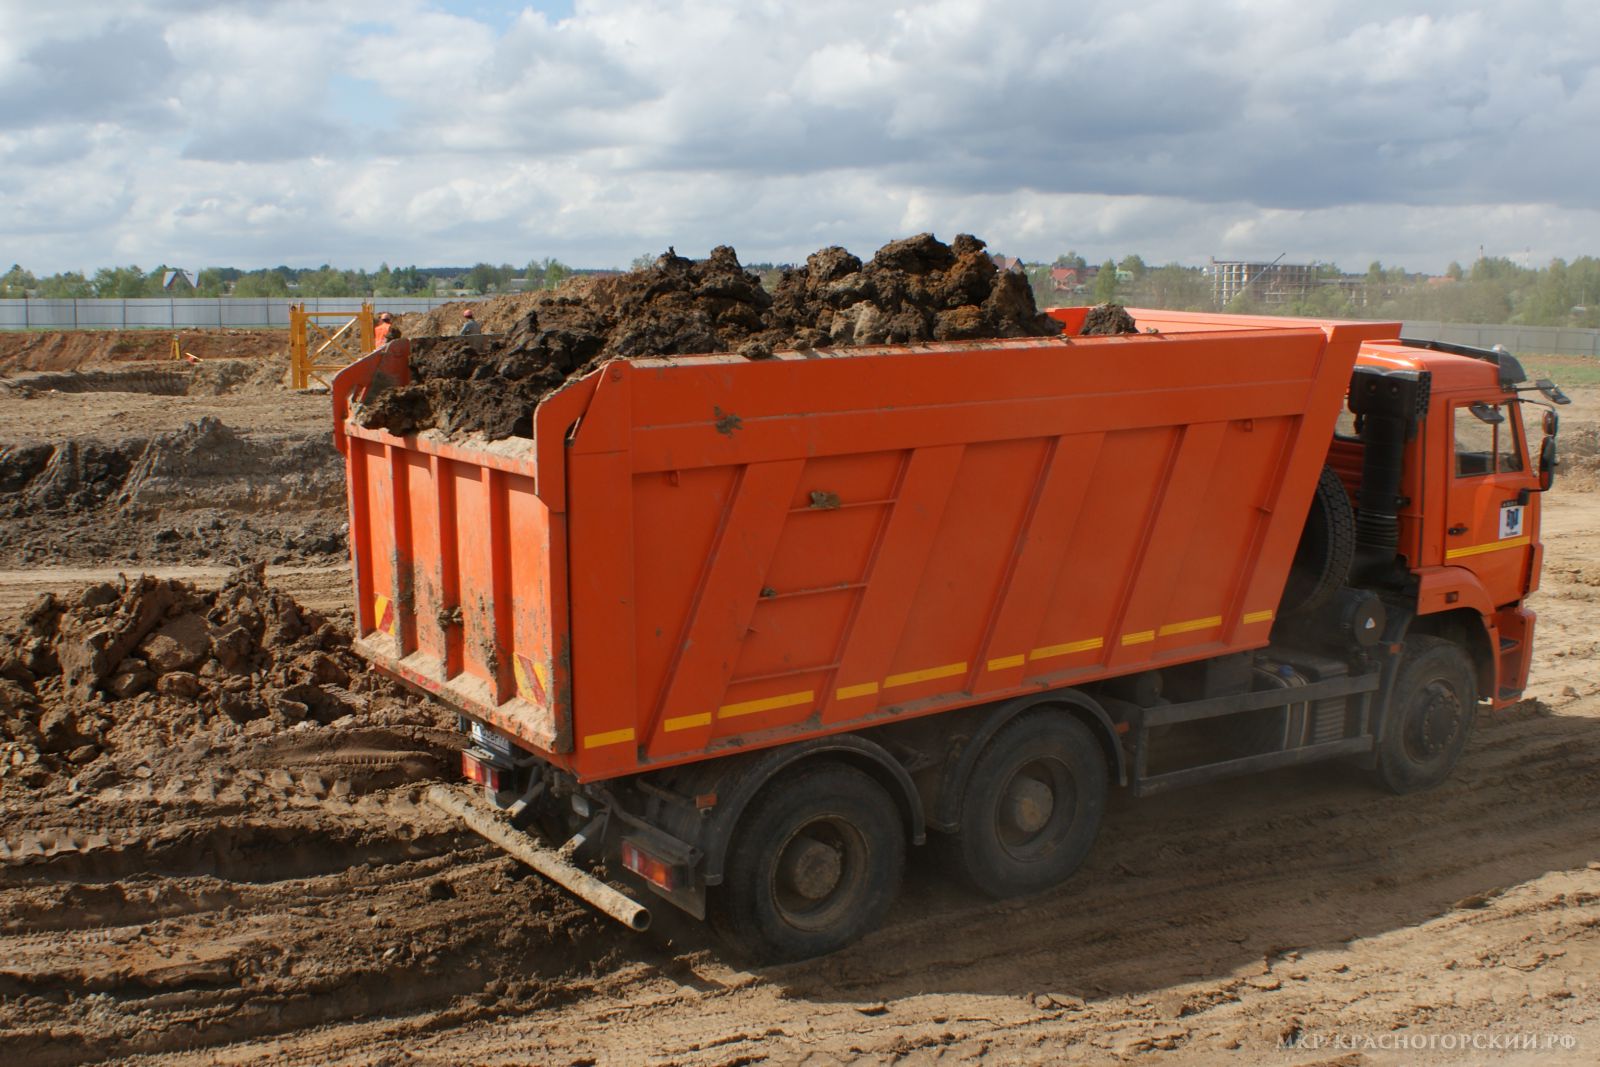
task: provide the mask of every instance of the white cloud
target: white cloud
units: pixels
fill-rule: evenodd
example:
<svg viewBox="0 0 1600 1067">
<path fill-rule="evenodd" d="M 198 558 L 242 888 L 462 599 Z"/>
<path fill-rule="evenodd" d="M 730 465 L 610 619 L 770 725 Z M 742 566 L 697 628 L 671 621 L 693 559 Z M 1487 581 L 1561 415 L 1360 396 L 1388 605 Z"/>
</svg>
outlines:
<svg viewBox="0 0 1600 1067">
<path fill-rule="evenodd" d="M 689 253 L 732 242 L 748 260 L 797 258 L 827 242 L 862 250 L 917 229 L 978 232 L 1000 250 L 1042 258 L 1073 247 L 1096 258 L 1136 251 L 1155 261 L 1266 254 L 1362 265 L 1372 257 L 1430 270 L 1485 250 L 1544 258 L 1600 251 L 1600 201 L 1591 182 L 1600 151 L 1600 6 L 1572 0 L 1464 9 L 1459 3 L 1361 0 L 1157 0 L 1071 10 L 1045 0 L 940 0 L 901 7 L 826 0 L 803 5 L 706 0 L 586 0 L 560 20 L 530 9 L 492 24 L 416 1 L 134 2 L 76 11 L 7 4 L 0 17 L 0 159 L 13 191 L 0 199 L 5 255 L 36 270 L 89 269 L 114 261 L 220 264 L 522 261 L 549 254 L 587 265 L 616 265 L 671 243 Z M 346 98 L 353 79 L 383 105 L 366 116 Z"/>
</svg>

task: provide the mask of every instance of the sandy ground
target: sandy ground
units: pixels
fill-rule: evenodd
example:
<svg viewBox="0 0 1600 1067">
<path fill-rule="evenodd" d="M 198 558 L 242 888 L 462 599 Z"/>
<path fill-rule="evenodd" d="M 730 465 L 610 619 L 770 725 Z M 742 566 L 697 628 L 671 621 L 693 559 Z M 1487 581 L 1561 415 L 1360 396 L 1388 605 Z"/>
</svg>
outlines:
<svg viewBox="0 0 1600 1067">
<path fill-rule="evenodd" d="M 1138 801 L 1118 794 L 1087 868 L 1064 887 L 1031 899 L 994 904 L 953 886 L 930 853 L 916 856 L 894 920 L 856 946 L 821 961 L 750 971 L 699 927 L 659 909 L 654 931 L 637 936 L 599 919 L 423 805 L 420 792 L 451 764 L 451 735 L 424 716 L 276 730 L 223 724 L 175 736 L 159 751 L 124 754 L 114 775 L 61 777 L 44 789 L 20 790 L 0 778 L 0 1053 L 18 1063 L 651 1063 L 655 1064 L 864 1063 L 1592 1064 L 1600 1061 L 1600 678 L 1594 608 L 1600 593 L 1600 494 L 1570 486 L 1545 501 L 1546 567 L 1530 700 L 1502 715 L 1483 714 L 1459 772 L 1438 791 L 1396 799 L 1339 765 L 1276 773 Z M 45 569 L 0 570 L 0 620 L 45 589 L 65 593 L 126 568 L 73 560 Z M 309 606 L 338 611 L 349 585 L 343 567 L 288 564 L 268 575 Z M 1568 425 L 1597 420 L 1600 388 L 1577 392 Z M 150 568 L 214 586 L 223 567 Z"/>
</svg>

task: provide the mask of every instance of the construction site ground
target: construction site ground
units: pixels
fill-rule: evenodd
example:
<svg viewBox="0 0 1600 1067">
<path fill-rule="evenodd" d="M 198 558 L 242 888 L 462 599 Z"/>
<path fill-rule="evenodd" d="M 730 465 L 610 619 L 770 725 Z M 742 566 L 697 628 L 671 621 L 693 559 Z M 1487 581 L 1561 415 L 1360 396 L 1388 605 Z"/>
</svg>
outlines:
<svg viewBox="0 0 1600 1067">
<path fill-rule="evenodd" d="M 697 924 L 660 905 L 654 930 L 639 936 L 601 918 L 423 804 L 421 794 L 455 765 L 450 717 L 417 700 L 376 697 L 337 719 L 177 725 L 31 787 L 0 776 L 0 1055 L 17 1064 L 128 1063 L 751 1064 L 759 1063 L 1584 1064 L 1600 1063 L 1600 669 L 1600 384 L 1572 362 L 1574 405 L 1562 413 L 1571 469 L 1544 502 L 1545 565 L 1532 685 L 1523 704 L 1479 719 L 1463 764 L 1445 786 L 1417 796 L 1392 797 L 1340 764 L 1234 780 L 1142 800 L 1116 794 L 1089 864 L 1064 887 L 1000 904 L 958 888 L 930 849 L 914 855 L 903 897 L 885 927 L 833 957 L 777 968 L 749 968 Z M 327 397 L 289 393 L 276 382 L 277 354 L 183 393 L 72 387 L 0 387 L 0 449 L 142 441 L 112 501 L 0 518 L 0 529 L 31 522 L 26 540 L 0 539 L 0 631 L 46 591 L 68 599 L 120 572 L 178 577 L 215 590 L 240 557 L 268 547 L 270 584 L 330 616 L 348 612 L 345 550 L 298 544 L 299 530 L 339 522 L 338 465 L 328 444 Z M 188 428 L 209 417 L 233 435 L 185 452 Z M 72 531 L 87 524 L 136 538 L 123 552 Z M 30 368 L 94 376 L 93 364 Z M 299 474 L 271 457 L 294 455 Z"/>
</svg>

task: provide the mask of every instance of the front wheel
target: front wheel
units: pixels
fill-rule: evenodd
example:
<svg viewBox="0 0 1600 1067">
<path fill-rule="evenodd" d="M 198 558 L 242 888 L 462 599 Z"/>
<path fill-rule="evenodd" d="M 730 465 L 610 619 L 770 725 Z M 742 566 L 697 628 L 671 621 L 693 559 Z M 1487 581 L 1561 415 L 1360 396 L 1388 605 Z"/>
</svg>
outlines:
<svg viewBox="0 0 1600 1067">
<path fill-rule="evenodd" d="M 1454 768 L 1467 744 L 1476 710 L 1477 697 L 1474 667 L 1464 651 L 1456 643 L 1427 634 L 1409 637 L 1389 705 L 1385 734 L 1379 748 L 1376 772 L 1379 782 L 1391 791 L 1402 794 L 1432 788 L 1445 780 Z"/>
<path fill-rule="evenodd" d="M 714 920 L 731 944 L 762 962 L 785 962 L 837 951 L 880 924 L 898 891 L 905 863 L 906 840 L 898 806 L 886 791 L 866 773 L 844 764 L 831 763 L 803 769 L 770 782 L 742 817 L 728 859 Z"/>
</svg>

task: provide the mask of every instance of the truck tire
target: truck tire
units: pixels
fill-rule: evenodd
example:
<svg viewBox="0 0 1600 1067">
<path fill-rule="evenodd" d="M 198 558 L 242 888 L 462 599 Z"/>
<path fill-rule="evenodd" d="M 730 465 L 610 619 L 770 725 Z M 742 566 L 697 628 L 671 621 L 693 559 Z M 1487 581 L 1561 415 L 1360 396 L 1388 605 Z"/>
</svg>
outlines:
<svg viewBox="0 0 1600 1067">
<path fill-rule="evenodd" d="M 964 789 L 959 829 L 951 843 L 962 875 L 975 888 L 998 899 L 1037 892 L 1064 881 L 1082 864 L 1098 833 L 1106 804 L 1109 776 L 1099 741 L 1083 723 L 1066 713 L 1045 711 L 1026 714 L 1003 727 L 980 755 Z"/>
<path fill-rule="evenodd" d="M 1379 749 L 1376 773 L 1381 785 L 1399 795 L 1431 788 L 1446 780 L 1467 745 L 1476 711 L 1477 696 L 1474 667 L 1464 650 L 1453 642 L 1427 634 L 1409 637 L 1387 711 L 1388 719 Z"/>
<path fill-rule="evenodd" d="M 731 846 L 712 921 L 734 948 L 765 964 L 819 956 L 846 946 L 880 924 L 898 892 L 905 864 L 906 838 L 899 807 L 886 790 L 864 772 L 840 763 L 823 763 L 774 780 L 764 788 L 741 819 Z"/>
<path fill-rule="evenodd" d="M 1306 520 L 1281 601 L 1281 613 L 1311 613 L 1321 608 L 1348 578 L 1355 551 L 1355 519 L 1350 500 L 1338 475 L 1331 467 L 1324 466 Z"/>
</svg>

